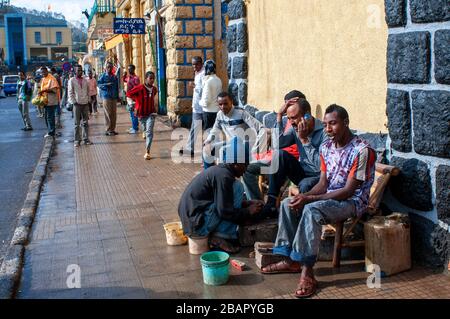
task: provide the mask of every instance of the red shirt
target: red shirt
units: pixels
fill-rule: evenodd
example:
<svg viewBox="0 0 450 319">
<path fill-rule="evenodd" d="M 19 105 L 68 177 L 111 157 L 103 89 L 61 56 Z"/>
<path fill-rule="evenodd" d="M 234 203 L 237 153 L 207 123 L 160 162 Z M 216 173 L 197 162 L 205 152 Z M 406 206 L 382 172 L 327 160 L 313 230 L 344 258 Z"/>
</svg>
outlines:
<svg viewBox="0 0 450 319">
<path fill-rule="evenodd" d="M 154 102 L 154 98 L 158 91 L 154 85 L 150 89 L 144 85 L 140 84 L 127 92 L 126 96 L 134 100 L 136 104 L 135 106 L 136 114 L 138 118 L 144 118 L 156 112 L 156 107 Z"/>
<path fill-rule="evenodd" d="M 293 156 L 298 160 L 300 155 L 296 144 L 281 149 L 287 152 Z M 272 160 L 272 156 L 273 150 L 269 150 L 269 151 L 264 153 L 256 154 L 255 158 L 258 160 L 266 160 L 270 161 Z M 287 132 L 291 127 L 292 126 L 288 120 L 284 131 L 285 132 Z"/>
</svg>

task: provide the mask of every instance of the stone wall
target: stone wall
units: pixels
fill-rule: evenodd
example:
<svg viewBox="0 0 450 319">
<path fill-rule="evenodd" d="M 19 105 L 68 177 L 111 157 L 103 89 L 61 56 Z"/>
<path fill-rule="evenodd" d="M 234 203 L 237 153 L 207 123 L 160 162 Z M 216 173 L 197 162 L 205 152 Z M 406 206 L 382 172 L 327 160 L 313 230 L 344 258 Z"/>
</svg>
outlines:
<svg viewBox="0 0 450 319">
<path fill-rule="evenodd" d="M 412 225 L 414 258 L 428 264 L 447 266 L 450 256 L 450 235 L 449 231 L 450 217 L 450 48 L 450 2 L 446 0 L 385 0 L 386 22 L 389 28 L 387 55 L 387 71 L 388 87 L 386 100 L 391 152 L 391 164 L 401 167 L 402 173 L 391 185 L 391 191 L 405 212 L 413 212 Z"/>
<path fill-rule="evenodd" d="M 229 19 L 227 29 L 227 33 L 226 38 L 228 54 L 228 67 L 227 67 L 229 82 L 229 91 L 233 97 L 234 104 L 242 107 L 247 104 L 248 70 L 248 36 L 247 31 L 246 8 L 245 4 L 243 0 L 233 0 L 228 3 L 228 15 Z"/>
<path fill-rule="evenodd" d="M 168 82 L 167 91 L 167 102 L 169 115 L 174 116 L 178 116 L 191 113 L 192 95 L 192 90 L 188 85 L 193 79 L 194 74 L 191 62 L 193 56 L 201 56 L 204 60 L 209 59 L 214 59 L 214 22 L 213 18 L 214 10 L 213 0 L 170 0 L 165 2 L 170 5 L 165 15 L 166 19 L 165 32 L 165 37 L 167 52 L 167 78 Z"/>
</svg>

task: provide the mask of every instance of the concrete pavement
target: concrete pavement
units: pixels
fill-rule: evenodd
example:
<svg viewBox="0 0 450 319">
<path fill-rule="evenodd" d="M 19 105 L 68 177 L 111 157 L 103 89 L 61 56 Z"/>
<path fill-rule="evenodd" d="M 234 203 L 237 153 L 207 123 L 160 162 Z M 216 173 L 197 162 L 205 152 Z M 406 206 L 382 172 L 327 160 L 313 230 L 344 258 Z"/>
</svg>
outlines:
<svg viewBox="0 0 450 319">
<path fill-rule="evenodd" d="M 250 266 L 249 270 L 240 272 L 232 268 L 229 282 L 223 286 L 207 286 L 203 284 L 199 256 L 190 255 L 187 246 L 167 246 L 162 224 L 178 219 L 177 212 L 178 200 L 187 184 L 201 169 L 199 164 L 173 164 L 169 153 L 174 142 L 170 137 L 172 130 L 161 121 L 157 121 L 152 151 L 153 160 L 144 161 L 145 146 L 141 135 L 130 135 L 124 132 L 130 126 L 128 114 L 119 107 L 118 126 L 119 136 L 110 137 L 104 136 L 103 113 L 93 117 L 90 123 L 92 146 L 82 146 L 74 151 L 70 116 L 65 113 L 63 135 L 58 140 L 49 167 L 49 174 L 41 194 L 41 198 L 29 244 L 26 248 L 23 274 L 17 298 L 292 298 L 298 279 L 297 274 L 261 275 L 253 261 L 248 258 L 249 249 L 242 251 L 238 256 Z M 333 270 L 329 262 L 319 262 L 315 271 L 320 284 L 320 290 L 314 298 L 450 298 L 450 278 L 420 267 L 389 278 L 383 278 L 379 289 L 367 288 L 363 260 L 344 261 L 340 270 Z M 69 289 L 77 285 L 80 277 L 79 288 Z"/>
</svg>

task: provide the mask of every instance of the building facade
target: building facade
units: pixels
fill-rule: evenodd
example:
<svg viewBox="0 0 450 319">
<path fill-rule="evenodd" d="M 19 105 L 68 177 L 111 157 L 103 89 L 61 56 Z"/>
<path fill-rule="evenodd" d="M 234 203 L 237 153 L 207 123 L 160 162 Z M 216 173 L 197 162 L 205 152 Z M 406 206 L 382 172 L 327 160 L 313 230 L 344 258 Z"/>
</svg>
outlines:
<svg viewBox="0 0 450 319">
<path fill-rule="evenodd" d="M 37 17 L 27 13 L 19 12 L 15 12 L 7 7 L 0 14 L 0 46 L 3 50 L 3 60 L 5 64 L 11 68 L 18 67 L 26 68 L 30 64 L 46 63 L 51 64 L 60 62 L 64 59 L 66 61 L 72 59 L 72 39 L 71 30 L 68 26 L 65 20 L 48 19 L 43 22 L 41 17 Z"/>
</svg>

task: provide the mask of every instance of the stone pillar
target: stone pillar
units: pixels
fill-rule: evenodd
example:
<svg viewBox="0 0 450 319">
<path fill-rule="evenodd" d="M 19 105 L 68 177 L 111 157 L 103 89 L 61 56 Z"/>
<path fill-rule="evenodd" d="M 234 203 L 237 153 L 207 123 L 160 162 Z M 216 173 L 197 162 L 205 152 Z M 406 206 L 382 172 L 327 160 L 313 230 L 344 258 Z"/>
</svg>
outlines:
<svg viewBox="0 0 450 319">
<path fill-rule="evenodd" d="M 171 0 L 165 2 L 171 5 L 167 10 L 165 27 L 167 54 L 167 74 L 168 84 L 167 93 L 168 97 L 167 101 L 169 116 L 178 118 L 191 113 L 192 98 L 193 90 L 189 88 L 188 83 L 193 80 L 194 73 L 191 62 L 193 56 L 201 56 L 203 60 L 210 59 L 214 59 L 214 41 L 213 14 L 214 6 L 212 0 Z"/>
<path fill-rule="evenodd" d="M 447 268 L 450 256 L 450 188 L 450 47 L 450 2 L 443 0 L 385 0 L 386 20 L 389 27 L 387 62 L 388 89 L 387 94 L 387 111 L 391 153 L 391 164 L 401 168 L 402 173 L 392 184 L 391 190 L 393 194 L 404 207 L 405 212 L 415 212 L 410 215 L 412 222 L 413 255 L 416 259 L 432 265 L 443 265 Z"/>
<path fill-rule="evenodd" d="M 230 94 L 233 96 L 234 104 L 242 107 L 247 104 L 248 62 L 248 40 L 246 14 L 246 7 L 243 0 L 232 0 L 228 5 L 228 12 L 229 20 L 227 30 L 228 67 L 229 89 Z"/>
<path fill-rule="evenodd" d="M 132 64 L 134 64 L 136 68 L 136 74 L 140 76 L 142 81 L 143 71 L 142 58 L 143 50 L 141 40 L 143 35 L 130 35 L 131 39 L 132 49 Z M 142 15 L 140 13 L 140 0 L 131 0 L 131 8 L 130 12 L 131 18 L 142 18 Z"/>
</svg>

